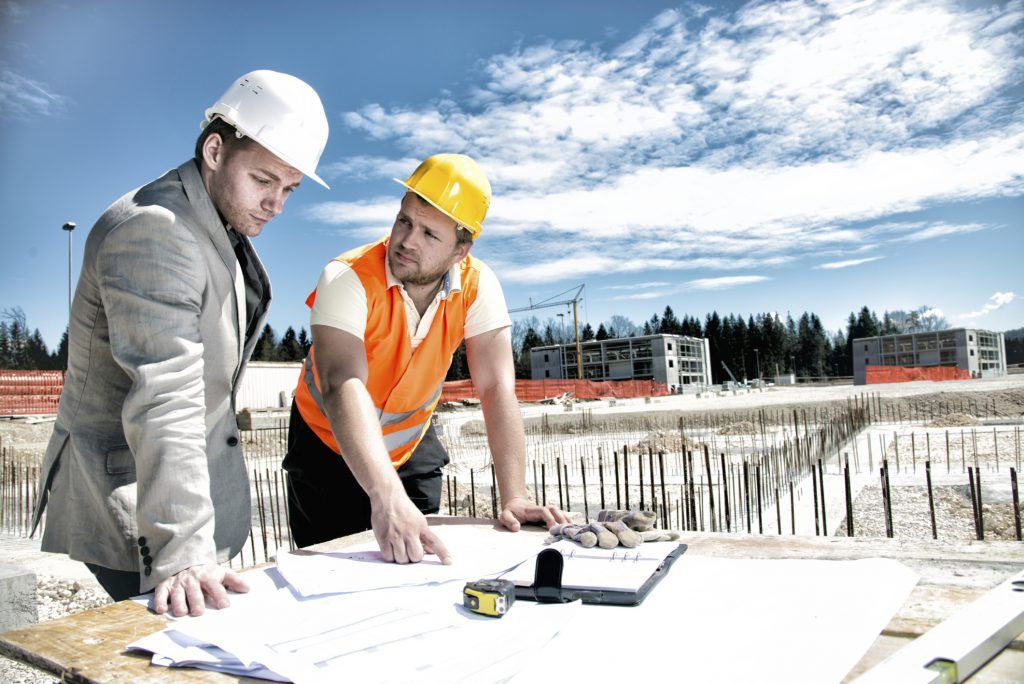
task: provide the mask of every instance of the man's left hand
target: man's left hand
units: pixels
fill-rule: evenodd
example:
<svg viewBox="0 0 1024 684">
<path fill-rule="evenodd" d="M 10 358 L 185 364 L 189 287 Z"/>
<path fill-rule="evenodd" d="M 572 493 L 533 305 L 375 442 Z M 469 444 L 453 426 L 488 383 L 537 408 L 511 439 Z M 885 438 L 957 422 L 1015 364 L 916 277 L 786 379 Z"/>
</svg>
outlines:
<svg viewBox="0 0 1024 684">
<path fill-rule="evenodd" d="M 518 531 L 524 522 L 541 522 L 547 530 L 555 524 L 570 522 L 569 515 L 554 505 L 539 506 L 524 497 L 516 497 L 504 503 L 499 519 L 503 526 L 513 532 Z"/>
</svg>

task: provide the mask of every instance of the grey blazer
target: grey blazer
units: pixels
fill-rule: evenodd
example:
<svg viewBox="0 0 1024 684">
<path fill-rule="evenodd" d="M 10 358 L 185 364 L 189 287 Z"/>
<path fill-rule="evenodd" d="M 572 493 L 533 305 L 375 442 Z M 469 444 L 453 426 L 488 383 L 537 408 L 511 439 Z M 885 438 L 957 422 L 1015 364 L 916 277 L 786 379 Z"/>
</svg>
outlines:
<svg viewBox="0 0 1024 684">
<path fill-rule="evenodd" d="M 141 592 L 191 565 L 228 559 L 240 550 L 250 530 L 250 493 L 234 411 L 235 392 L 256 339 L 246 339 L 245 279 L 223 224 L 205 188 L 196 164 L 191 160 L 149 184 L 122 197 L 107 209 L 89 234 L 73 306 L 69 340 L 69 366 L 53 432 L 43 462 L 36 522 L 49 505 L 41 549 L 69 554 L 71 558 L 114 569 L 141 572 Z M 264 293 L 253 330 L 260 331 L 270 299 L 269 280 L 247 237 L 241 237 L 252 277 L 258 280 Z"/>
</svg>

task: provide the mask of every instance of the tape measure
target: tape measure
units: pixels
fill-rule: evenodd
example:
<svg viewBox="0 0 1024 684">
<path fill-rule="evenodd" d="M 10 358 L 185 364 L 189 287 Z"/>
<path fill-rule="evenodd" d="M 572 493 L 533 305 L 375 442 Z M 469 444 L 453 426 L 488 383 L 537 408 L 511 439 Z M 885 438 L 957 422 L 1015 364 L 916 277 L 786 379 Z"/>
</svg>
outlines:
<svg viewBox="0 0 1024 684">
<path fill-rule="evenodd" d="M 515 586 L 510 580 L 482 580 L 467 582 L 463 590 L 464 606 L 469 610 L 476 613 L 493 617 L 501 617 L 510 609 L 515 599 Z"/>
</svg>

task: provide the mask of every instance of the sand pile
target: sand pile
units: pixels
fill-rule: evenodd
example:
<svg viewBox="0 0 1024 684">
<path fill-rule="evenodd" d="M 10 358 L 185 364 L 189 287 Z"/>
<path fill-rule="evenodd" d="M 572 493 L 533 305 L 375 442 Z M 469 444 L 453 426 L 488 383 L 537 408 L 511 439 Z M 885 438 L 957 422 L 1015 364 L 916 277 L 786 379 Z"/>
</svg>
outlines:
<svg viewBox="0 0 1024 684">
<path fill-rule="evenodd" d="M 756 433 L 757 429 L 751 421 L 744 420 L 728 424 L 719 429 L 717 434 L 722 435 L 747 435 Z"/>
<path fill-rule="evenodd" d="M 964 413 L 951 413 L 934 420 L 927 424 L 927 427 L 971 427 L 981 425 L 980 421 L 972 415 Z"/>
</svg>

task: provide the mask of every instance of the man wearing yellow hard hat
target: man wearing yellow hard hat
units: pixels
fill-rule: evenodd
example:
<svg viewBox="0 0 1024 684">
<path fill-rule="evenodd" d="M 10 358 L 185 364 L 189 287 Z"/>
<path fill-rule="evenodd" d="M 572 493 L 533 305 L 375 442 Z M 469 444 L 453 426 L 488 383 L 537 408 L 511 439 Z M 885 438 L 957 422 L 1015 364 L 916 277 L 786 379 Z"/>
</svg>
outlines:
<svg viewBox="0 0 1024 684">
<path fill-rule="evenodd" d="M 292 409 L 286 459 L 290 523 L 294 540 L 301 547 L 372 528 L 385 559 L 403 563 L 420 561 L 425 553 L 434 553 L 446 564 L 451 558 L 442 541 L 428 527 L 424 514 L 439 511 L 442 469 L 448 458 L 429 424 L 454 353 L 464 338 L 471 377 L 480 396 L 501 499 L 501 523 L 513 532 L 529 520 L 551 525 L 569 519 L 554 506 L 537 506 L 526 496 L 523 427 L 515 393 L 509 317 L 498 279 L 484 263 L 468 253 L 481 232 L 491 197 L 490 183 L 477 164 L 464 154 L 439 154 L 426 159 L 402 184 L 407 189 L 389 236 L 339 255 L 327 265 L 309 299 L 313 344 L 301 372 Z"/>
</svg>

